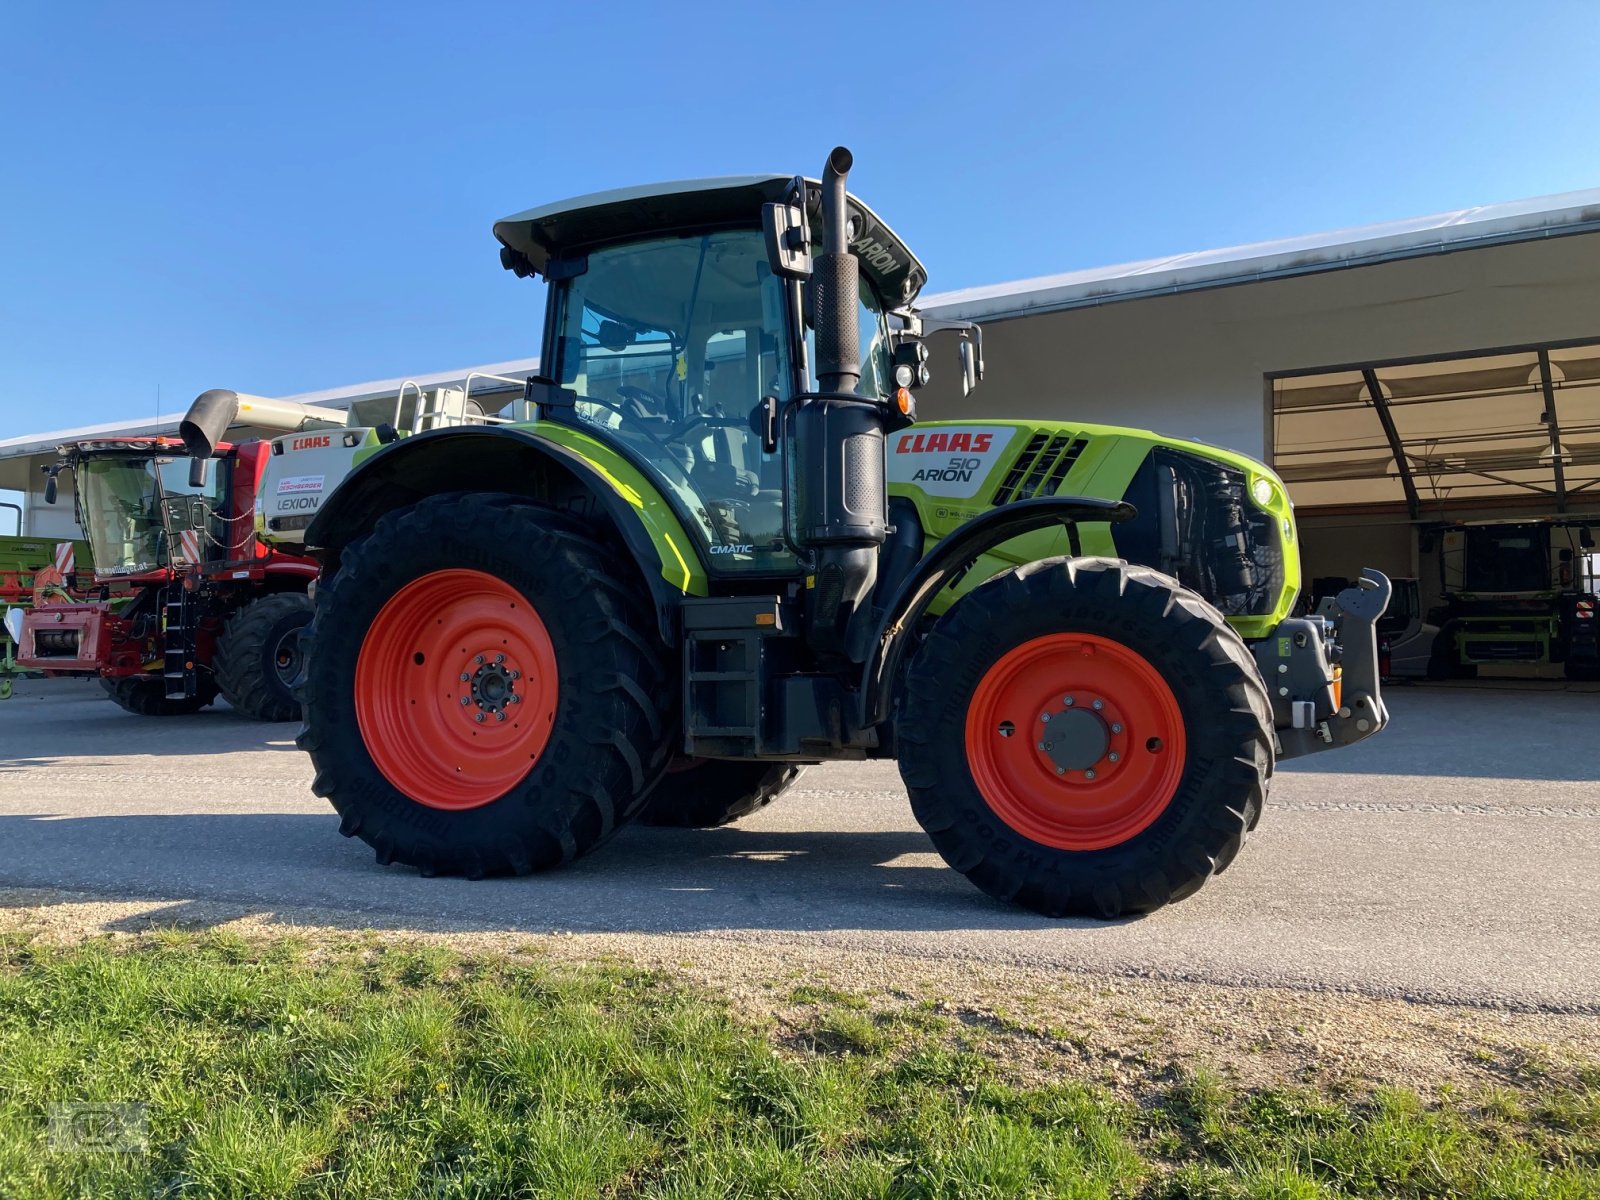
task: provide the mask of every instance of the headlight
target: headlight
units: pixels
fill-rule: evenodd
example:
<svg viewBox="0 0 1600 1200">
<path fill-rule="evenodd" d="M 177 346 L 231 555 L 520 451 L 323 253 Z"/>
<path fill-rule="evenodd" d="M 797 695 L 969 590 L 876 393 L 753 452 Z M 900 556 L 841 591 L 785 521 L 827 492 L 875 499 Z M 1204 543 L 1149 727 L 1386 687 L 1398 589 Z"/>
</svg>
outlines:
<svg viewBox="0 0 1600 1200">
<path fill-rule="evenodd" d="M 1276 494 L 1276 490 L 1271 480 L 1258 476 L 1254 480 L 1251 486 L 1252 495 L 1256 503 L 1263 508 L 1269 507 L 1272 503 Z"/>
</svg>

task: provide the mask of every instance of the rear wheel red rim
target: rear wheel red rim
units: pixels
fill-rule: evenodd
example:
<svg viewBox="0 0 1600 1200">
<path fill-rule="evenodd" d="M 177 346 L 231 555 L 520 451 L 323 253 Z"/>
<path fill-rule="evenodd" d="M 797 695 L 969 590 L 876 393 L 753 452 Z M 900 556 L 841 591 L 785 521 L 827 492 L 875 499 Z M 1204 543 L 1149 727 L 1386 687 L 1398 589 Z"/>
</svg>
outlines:
<svg viewBox="0 0 1600 1200">
<path fill-rule="evenodd" d="M 1149 660 L 1120 642 L 1091 634 L 1065 633 L 1044 636 L 1019 645 L 994 663 L 979 682 L 968 708 L 965 733 L 968 764 L 981 795 L 997 816 L 1015 831 L 1040 844 L 1068 851 L 1093 851 L 1121 844 L 1147 829 L 1168 808 L 1182 777 L 1186 753 L 1185 722 L 1171 688 Z"/>
<path fill-rule="evenodd" d="M 451 569 L 430 573 L 409 583 L 388 600 L 371 623 L 358 656 L 355 675 L 355 706 L 358 726 L 369 755 L 386 780 L 410 799 L 434 809 L 463 810 L 480 807 L 501 797 L 528 775 L 549 741 L 558 699 L 557 661 L 550 635 L 534 606 L 515 587 L 475 569 Z"/>
</svg>

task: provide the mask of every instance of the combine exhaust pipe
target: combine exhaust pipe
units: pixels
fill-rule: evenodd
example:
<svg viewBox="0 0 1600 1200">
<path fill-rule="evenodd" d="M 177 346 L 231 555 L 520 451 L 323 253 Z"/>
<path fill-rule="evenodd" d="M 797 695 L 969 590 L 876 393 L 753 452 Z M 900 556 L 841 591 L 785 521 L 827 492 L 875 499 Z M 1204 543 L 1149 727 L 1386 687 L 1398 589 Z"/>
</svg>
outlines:
<svg viewBox="0 0 1600 1200">
<path fill-rule="evenodd" d="M 224 389 L 212 389 L 203 393 L 193 402 L 179 426 L 179 433 L 190 456 L 202 460 L 212 458 L 230 426 L 242 424 L 276 433 L 296 432 L 309 426 L 315 428 L 339 427 L 343 418 L 328 409 L 298 403 L 243 394 Z"/>
</svg>

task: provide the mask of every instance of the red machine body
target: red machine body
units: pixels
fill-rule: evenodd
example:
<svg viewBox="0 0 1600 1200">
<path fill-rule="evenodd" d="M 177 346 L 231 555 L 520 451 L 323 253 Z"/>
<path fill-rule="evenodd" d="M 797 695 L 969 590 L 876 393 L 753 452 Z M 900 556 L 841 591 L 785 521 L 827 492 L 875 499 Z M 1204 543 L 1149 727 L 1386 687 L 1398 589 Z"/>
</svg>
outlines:
<svg viewBox="0 0 1600 1200">
<path fill-rule="evenodd" d="M 97 596 L 84 602 L 59 601 L 39 604 L 24 616 L 16 665 L 53 674 L 95 674 L 109 680 L 149 680 L 164 700 L 209 702 L 218 692 L 210 671 L 229 620 L 256 599 L 279 594 L 304 596 L 318 569 L 312 560 L 275 551 L 258 540 L 255 529 L 256 493 L 271 447 L 263 441 L 218 445 L 203 485 L 190 478 L 191 461 L 181 441 L 164 436 L 95 440 L 63 446 L 55 471 L 72 469 L 79 515 L 92 549 Z"/>
</svg>

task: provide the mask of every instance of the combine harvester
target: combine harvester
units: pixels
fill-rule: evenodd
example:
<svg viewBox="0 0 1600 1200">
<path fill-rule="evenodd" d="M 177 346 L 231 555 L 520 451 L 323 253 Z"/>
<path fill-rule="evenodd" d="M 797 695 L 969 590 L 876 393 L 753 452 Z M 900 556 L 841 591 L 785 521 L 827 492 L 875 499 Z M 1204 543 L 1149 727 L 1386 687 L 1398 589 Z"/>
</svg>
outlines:
<svg viewBox="0 0 1600 1200">
<path fill-rule="evenodd" d="M 299 635 L 312 614 L 307 589 L 318 568 L 311 560 L 271 550 L 255 537 L 256 491 L 268 454 L 267 443 L 218 444 L 215 459 L 190 457 L 182 441 L 165 437 L 122 437 L 63 445 L 46 483 L 46 501 L 56 503 L 58 474 L 71 471 L 79 519 L 92 550 L 98 598 L 63 597 L 25 612 L 17 632 L 17 666 L 50 674 L 96 674 L 116 704 L 141 716 L 194 713 L 221 694 L 245 716 L 278 721 L 296 718 L 300 709 L 288 686 L 300 670 Z M 328 422 L 326 410 L 246 397 L 252 425 Z"/>
<path fill-rule="evenodd" d="M 117 704 L 142 716 L 192 713 L 221 695 L 244 716 L 281 722 L 301 715 L 292 688 L 303 664 L 299 638 L 312 613 L 308 592 L 318 567 L 300 552 L 305 529 L 323 499 L 350 469 L 357 454 L 399 439 L 411 424 L 423 430 L 495 420 L 483 384 L 522 391 L 524 382 L 480 374 L 469 376 L 464 387 L 424 391 L 408 381 L 387 413 L 394 420 L 364 427 L 355 408 L 343 418 L 327 409 L 218 389 L 198 396 L 180 426 L 180 438 L 118 438 L 64 445 L 47 483 L 47 500 L 55 503 L 57 474 L 72 471 L 80 519 L 95 553 L 95 594 L 60 592 L 51 602 L 8 618 L 19 646 L 16 667 L 56 674 L 96 674 Z M 222 436 L 234 426 L 290 430 L 276 439 L 228 443 Z"/>
<path fill-rule="evenodd" d="M 925 270 L 891 230 L 844 187 L 851 155 L 835 149 L 821 181 L 766 175 L 628 189 L 523 212 L 495 226 L 505 267 L 549 283 L 541 375 L 526 381 L 527 422 L 433 429 L 365 451 L 304 532 L 322 567 L 302 698 L 315 787 L 384 861 L 473 877 L 551 868 L 591 851 L 630 820 L 715 826 L 775 798 L 807 762 L 896 758 L 917 816 L 946 860 L 989 894 L 1050 915 L 1139 913 L 1190 895 L 1232 860 L 1261 815 L 1276 760 L 1360 742 L 1385 726 L 1373 629 L 1391 590 L 1377 571 L 1340 596 L 1337 620 L 1290 617 L 1300 584 L 1295 527 L 1284 485 L 1260 463 L 1214 447 L 1108 426 L 993 420 L 915 424 L 914 388 L 927 380 L 924 336 L 939 331 L 912 309 Z M 957 328 L 968 391 L 983 372 L 978 330 Z"/>
</svg>

